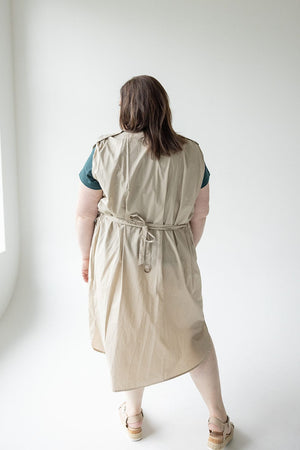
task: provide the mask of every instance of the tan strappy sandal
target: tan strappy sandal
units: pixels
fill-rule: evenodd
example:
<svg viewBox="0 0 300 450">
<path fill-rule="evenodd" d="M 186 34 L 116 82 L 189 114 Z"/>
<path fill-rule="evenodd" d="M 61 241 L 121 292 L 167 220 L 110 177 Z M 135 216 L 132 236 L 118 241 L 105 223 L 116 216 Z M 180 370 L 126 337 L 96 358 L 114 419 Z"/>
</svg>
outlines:
<svg viewBox="0 0 300 450">
<path fill-rule="evenodd" d="M 218 450 L 222 449 L 232 440 L 234 432 L 234 424 L 230 420 L 229 416 L 227 414 L 227 418 L 226 422 L 223 422 L 219 419 L 215 417 L 211 416 L 208 420 L 208 424 L 214 424 L 220 427 L 222 431 L 215 431 L 209 430 L 208 447 L 214 450 Z"/>
<path fill-rule="evenodd" d="M 126 427 L 129 438 L 134 441 L 142 439 L 142 427 L 134 428 L 130 427 L 130 423 L 138 422 L 142 420 L 144 416 L 142 407 L 140 413 L 136 415 L 130 416 L 127 415 L 126 408 L 126 401 L 125 401 L 121 403 L 121 404 L 118 408 L 121 421 L 124 427 Z"/>
</svg>

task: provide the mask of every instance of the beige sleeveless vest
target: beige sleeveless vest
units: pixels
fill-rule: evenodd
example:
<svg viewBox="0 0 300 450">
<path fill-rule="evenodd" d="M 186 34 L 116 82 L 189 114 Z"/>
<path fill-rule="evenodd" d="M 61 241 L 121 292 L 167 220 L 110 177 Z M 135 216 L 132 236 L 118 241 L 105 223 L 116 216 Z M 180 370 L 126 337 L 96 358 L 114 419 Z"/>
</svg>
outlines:
<svg viewBox="0 0 300 450">
<path fill-rule="evenodd" d="M 211 338 L 206 325 L 203 312 L 201 278 L 191 228 L 189 222 L 193 214 L 195 201 L 201 188 L 205 167 L 203 154 L 198 144 L 190 139 L 184 146 L 183 151 L 157 160 L 151 156 L 143 142 L 143 132 L 135 133 L 123 131 L 117 133 L 99 136 L 93 156 L 92 175 L 100 184 L 103 190 L 103 196 L 98 204 L 98 212 L 90 252 L 89 279 L 89 325 L 92 348 L 106 354 L 113 391 L 123 391 L 162 382 L 188 372 L 202 361 L 211 345 Z"/>
</svg>

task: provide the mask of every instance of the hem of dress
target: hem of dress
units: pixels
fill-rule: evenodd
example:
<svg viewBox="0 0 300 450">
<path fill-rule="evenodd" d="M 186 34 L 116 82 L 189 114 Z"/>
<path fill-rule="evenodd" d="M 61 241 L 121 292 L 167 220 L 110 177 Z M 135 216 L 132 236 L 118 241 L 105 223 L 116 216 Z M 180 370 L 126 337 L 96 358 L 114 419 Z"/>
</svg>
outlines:
<svg viewBox="0 0 300 450">
<path fill-rule="evenodd" d="M 96 347 L 92 347 L 92 349 L 98 352 L 100 352 L 104 354 L 107 352 L 94 348 Z"/>
<path fill-rule="evenodd" d="M 112 389 L 113 392 L 119 392 L 124 391 L 137 389 L 149 386 L 173 379 L 177 377 L 185 374 L 189 372 L 194 369 L 205 360 L 207 355 L 201 358 L 201 359 L 197 364 L 185 371 L 170 377 L 159 381 L 154 382 L 144 385 L 126 389 L 127 388 L 119 389 Z"/>
</svg>

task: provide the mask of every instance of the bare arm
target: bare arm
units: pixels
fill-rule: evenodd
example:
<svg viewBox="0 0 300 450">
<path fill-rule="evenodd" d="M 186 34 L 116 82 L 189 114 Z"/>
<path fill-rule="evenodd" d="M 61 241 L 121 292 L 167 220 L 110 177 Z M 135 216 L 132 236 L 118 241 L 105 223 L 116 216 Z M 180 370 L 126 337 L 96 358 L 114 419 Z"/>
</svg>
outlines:
<svg viewBox="0 0 300 450">
<path fill-rule="evenodd" d="M 202 236 L 206 220 L 206 216 L 208 215 L 209 211 L 209 182 L 202 188 L 201 188 L 195 203 L 194 213 L 190 221 L 192 231 L 194 239 L 195 247 L 198 244 Z"/>
<path fill-rule="evenodd" d="M 98 213 L 98 203 L 102 197 L 103 193 L 102 189 L 98 190 L 89 188 L 86 186 L 79 179 L 79 189 L 78 202 L 76 212 L 75 222 L 79 245 L 82 255 L 83 260 L 89 259 L 90 247 L 94 230 L 94 222 L 96 217 Z"/>
</svg>

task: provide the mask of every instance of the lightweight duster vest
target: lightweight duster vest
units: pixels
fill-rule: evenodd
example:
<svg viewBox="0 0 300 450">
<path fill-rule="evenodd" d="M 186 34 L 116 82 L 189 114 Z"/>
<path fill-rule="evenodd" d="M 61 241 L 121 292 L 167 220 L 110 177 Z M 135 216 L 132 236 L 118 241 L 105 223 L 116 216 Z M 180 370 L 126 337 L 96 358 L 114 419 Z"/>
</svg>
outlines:
<svg viewBox="0 0 300 450">
<path fill-rule="evenodd" d="M 212 341 L 206 325 L 203 310 L 201 278 L 190 224 L 196 199 L 200 191 L 205 169 L 204 155 L 197 142 L 189 138 L 182 151 L 168 156 L 161 156 L 160 160 L 152 157 L 143 140 L 143 132 L 135 133 L 123 131 L 114 134 L 104 135 L 98 138 L 93 156 L 92 175 L 101 184 L 103 195 L 98 204 L 98 211 L 90 249 L 89 280 L 89 326 L 92 349 L 105 353 L 111 377 L 112 391 L 122 391 L 146 386 L 173 378 L 189 371 L 200 363 L 209 351 Z"/>
</svg>

